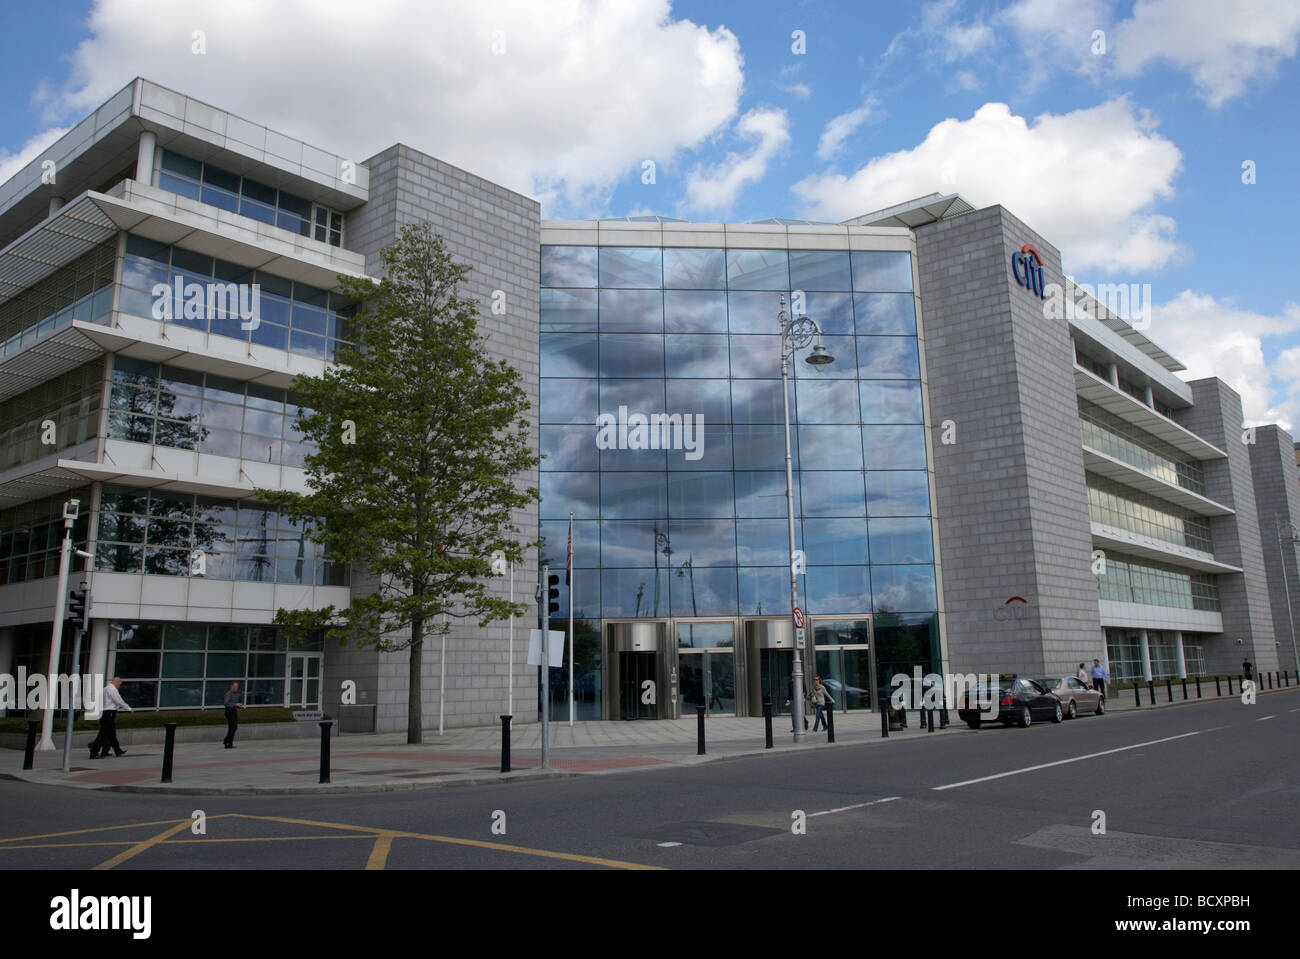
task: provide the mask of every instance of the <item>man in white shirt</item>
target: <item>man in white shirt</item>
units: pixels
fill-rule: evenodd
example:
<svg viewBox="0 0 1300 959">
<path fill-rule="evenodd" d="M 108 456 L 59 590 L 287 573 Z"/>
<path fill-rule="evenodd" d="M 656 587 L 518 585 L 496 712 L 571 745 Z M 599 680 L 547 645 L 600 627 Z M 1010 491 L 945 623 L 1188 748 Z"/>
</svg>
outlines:
<svg viewBox="0 0 1300 959">
<path fill-rule="evenodd" d="M 101 698 L 102 710 L 98 735 L 89 747 L 91 760 L 109 756 L 110 749 L 119 758 L 127 752 L 120 747 L 116 736 L 115 725 L 116 712 L 120 710 L 133 711 L 121 696 L 118 690 L 122 681 L 120 677 L 113 677 L 111 681 L 105 686 Z"/>
</svg>

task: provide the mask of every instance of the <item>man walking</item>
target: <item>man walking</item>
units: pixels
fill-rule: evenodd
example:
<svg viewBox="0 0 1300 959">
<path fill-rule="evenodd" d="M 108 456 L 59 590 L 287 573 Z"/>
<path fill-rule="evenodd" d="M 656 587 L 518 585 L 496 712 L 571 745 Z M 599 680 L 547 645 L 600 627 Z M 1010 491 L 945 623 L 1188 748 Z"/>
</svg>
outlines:
<svg viewBox="0 0 1300 959">
<path fill-rule="evenodd" d="M 238 709 L 243 708 L 243 704 L 238 702 L 239 682 L 232 682 L 230 689 L 224 694 L 224 708 L 228 726 L 228 730 L 224 742 L 225 749 L 236 748 L 233 742 L 238 725 Z"/>
<path fill-rule="evenodd" d="M 1109 678 L 1107 669 L 1095 657 L 1091 671 L 1092 686 L 1100 693 L 1102 700 L 1106 700 L 1106 682 Z"/>
<path fill-rule="evenodd" d="M 120 710 L 133 711 L 125 702 L 118 691 L 122 681 L 120 677 L 113 677 L 105 687 L 101 695 L 101 713 L 97 738 L 88 746 L 91 760 L 109 756 L 110 749 L 118 758 L 126 753 L 120 746 L 116 736 L 115 725 L 116 712 Z"/>
</svg>

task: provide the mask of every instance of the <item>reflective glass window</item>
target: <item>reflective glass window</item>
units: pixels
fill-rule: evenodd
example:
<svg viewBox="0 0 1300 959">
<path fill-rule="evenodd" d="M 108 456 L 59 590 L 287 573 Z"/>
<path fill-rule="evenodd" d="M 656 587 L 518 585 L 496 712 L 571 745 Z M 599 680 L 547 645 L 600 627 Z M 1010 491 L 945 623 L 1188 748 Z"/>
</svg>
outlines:
<svg viewBox="0 0 1300 959">
<path fill-rule="evenodd" d="M 541 247 L 541 287 L 580 287 L 591 288 L 597 286 L 597 248 L 576 246 L 548 246 Z"/>
<path fill-rule="evenodd" d="M 728 339 L 723 335 L 670 334 L 665 337 L 666 372 L 668 377 L 726 377 L 730 373 Z"/>
<path fill-rule="evenodd" d="M 726 286 L 726 267 L 724 251 L 715 249 L 687 249 L 665 248 L 663 254 L 664 288 L 669 289 L 696 290 L 724 290 Z"/>
<path fill-rule="evenodd" d="M 669 525 L 671 557 L 673 566 L 689 561 L 697 568 L 705 566 L 736 566 L 735 522 L 729 519 L 690 519 L 674 518 Z"/>
<path fill-rule="evenodd" d="M 763 290 L 786 291 L 790 289 L 787 251 L 783 249 L 769 250 L 734 250 L 727 250 L 728 287 L 732 290 Z"/>
<path fill-rule="evenodd" d="M 600 524 L 594 520 L 575 520 L 573 526 L 573 563 L 575 568 L 597 568 L 601 565 L 600 556 L 601 545 Z M 568 542 L 569 523 L 566 518 L 543 521 L 540 525 L 540 537 L 544 542 L 542 553 L 553 569 L 564 566 Z"/>
<path fill-rule="evenodd" d="M 851 254 L 853 277 L 853 290 L 864 292 L 911 292 L 913 288 L 910 255 L 906 252 L 884 251 L 856 251 Z"/>
<path fill-rule="evenodd" d="M 935 580 L 933 567 L 929 565 L 897 566 L 873 565 L 871 569 L 874 608 L 876 612 L 927 611 L 937 609 Z"/>
<path fill-rule="evenodd" d="M 732 386 L 733 421 L 738 424 L 784 424 L 784 406 L 781 393 L 782 385 L 781 380 L 734 380 Z"/>
<path fill-rule="evenodd" d="M 598 516 L 598 474 L 591 472 L 564 473 L 560 472 L 542 472 L 539 477 L 539 490 L 541 497 L 539 508 L 540 515 L 547 518 L 556 517 L 567 519 L 570 510 L 579 518 L 593 518 Z"/>
<path fill-rule="evenodd" d="M 595 290 L 566 289 L 542 289 L 540 299 L 540 328 L 542 332 L 594 332 L 597 328 L 597 298 Z"/>
<path fill-rule="evenodd" d="M 666 291 L 664 295 L 665 327 L 668 332 L 725 333 L 727 329 L 727 305 L 726 294 L 721 292 L 700 292 Z"/>
<path fill-rule="evenodd" d="M 737 470 L 783 469 L 785 464 L 785 435 L 783 426 L 748 426 L 736 425 L 733 429 L 733 459 Z M 799 469 L 799 450 L 797 441 L 792 434 L 791 443 L 792 469 Z"/>
<path fill-rule="evenodd" d="M 787 519 L 739 519 L 736 523 L 736 542 L 738 563 L 745 566 L 784 566 L 789 563 L 789 533 Z M 801 548 L 798 537 L 801 530 L 801 524 L 796 524 L 796 548 Z M 784 500 L 782 488 L 782 508 Z"/>
<path fill-rule="evenodd" d="M 801 380 L 796 383 L 797 421 L 804 424 L 847 424 L 860 422 L 860 412 L 857 383 L 850 379 L 840 380 Z"/>
<path fill-rule="evenodd" d="M 693 416 L 698 414 L 704 417 L 703 421 L 706 426 L 721 426 L 730 423 L 730 383 L 725 380 L 669 380 L 667 384 L 666 407 L 669 412 Z"/>
<path fill-rule="evenodd" d="M 668 506 L 670 514 L 675 518 L 688 517 L 729 517 L 734 515 L 734 498 L 732 476 L 729 472 L 684 471 L 668 473 Z"/>
<path fill-rule="evenodd" d="M 656 563 L 656 552 L 662 553 L 663 546 L 670 545 L 667 535 L 668 526 L 665 520 L 602 520 L 600 524 L 601 552 L 601 565 L 607 568 L 652 566 Z M 659 554 L 657 562 L 665 567 L 669 561 Z"/>
<path fill-rule="evenodd" d="M 806 362 L 811 354 L 811 347 L 800 351 L 791 362 L 790 370 L 795 379 L 820 381 L 835 379 L 852 379 L 858 375 L 855 337 L 846 335 L 829 335 L 822 337 L 823 348 L 832 358 L 832 362 L 822 366 L 815 366 Z"/>
<path fill-rule="evenodd" d="M 698 431 L 683 434 L 682 448 L 667 451 L 668 468 L 674 470 L 705 470 L 732 469 L 731 427 L 725 425 L 709 426 L 706 421 L 702 434 Z"/>
<path fill-rule="evenodd" d="M 540 337 L 541 345 L 541 377 L 595 377 L 597 373 L 597 344 L 595 336 L 588 334 L 541 333 Z"/>
<path fill-rule="evenodd" d="M 662 472 L 603 472 L 600 476 L 601 517 L 620 518 L 657 518 L 666 517 L 667 507 L 667 474 Z"/>
<path fill-rule="evenodd" d="M 884 336 L 858 336 L 857 341 L 860 376 L 865 379 L 919 379 L 920 375 L 917 341 L 912 337 Z"/>
<path fill-rule="evenodd" d="M 662 377 L 664 373 L 664 353 L 663 336 L 658 334 L 600 334 L 600 376 L 605 377 Z"/>
<path fill-rule="evenodd" d="M 823 334 L 851 334 L 855 333 L 854 314 L 854 297 L 848 293 L 826 292 L 806 292 L 803 297 L 804 301 L 802 313 L 815 321 Z M 797 305 L 792 299 L 792 306 Z"/>
<path fill-rule="evenodd" d="M 679 617 L 736 615 L 737 605 L 737 577 L 735 568 L 711 568 L 697 567 L 675 568 L 670 578 L 671 604 L 671 614 Z M 702 631 L 696 631 L 695 636 L 702 639 Z"/>
<path fill-rule="evenodd" d="M 598 381 L 594 379 L 559 379 L 545 378 L 540 381 L 540 419 L 542 423 L 573 423 L 594 424 L 598 411 Z"/>
<path fill-rule="evenodd" d="M 846 614 L 859 613 L 869 608 L 871 599 L 869 586 L 868 571 L 865 566 L 809 566 L 805 577 L 808 612 L 814 614 Z"/>
<path fill-rule="evenodd" d="M 781 339 L 779 335 L 734 335 L 730 337 L 731 371 L 733 377 L 742 378 L 779 378 L 781 362 Z"/>
<path fill-rule="evenodd" d="M 867 546 L 867 525 L 863 518 L 843 519 L 810 519 L 803 520 L 803 537 L 806 560 L 809 566 L 821 566 L 855 564 L 865 565 L 868 559 Z"/>
<path fill-rule="evenodd" d="M 728 294 L 729 329 L 732 333 L 759 334 L 773 334 L 779 336 L 780 328 L 779 319 L 780 303 L 777 295 L 770 293 L 740 292 Z"/>
<path fill-rule="evenodd" d="M 738 569 L 739 609 L 741 615 L 790 615 L 790 583 L 788 566 L 776 567 L 743 567 Z"/>
<path fill-rule="evenodd" d="M 925 518 L 872 519 L 868 523 L 871 562 L 887 564 L 933 563 L 933 544 L 930 520 Z"/>
<path fill-rule="evenodd" d="M 795 480 L 801 485 L 803 497 L 803 512 L 805 516 L 862 516 L 866 512 L 863 493 L 863 475 L 861 471 L 810 471 L 801 473 Z"/>
<path fill-rule="evenodd" d="M 599 323 L 602 332 L 661 332 L 663 328 L 663 294 L 657 290 L 601 290 L 599 298 Z"/>
<path fill-rule="evenodd" d="M 543 470 L 593 470 L 597 468 L 597 451 L 595 430 L 590 426 L 540 426 L 539 431 L 539 449 L 543 459 L 539 467 Z"/>
<path fill-rule="evenodd" d="M 859 384 L 862 422 L 867 424 L 910 423 L 921 423 L 923 419 L 921 389 L 919 381 L 861 381 Z"/>
<path fill-rule="evenodd" d="M 927 473 L 923 471 L 891 471 L 879 472 L 867 471 L 866 479 L 868 510 L 870 516 L 925 516 L 929 514 L 929 497 Z"/>
<path fill-rule="evenodd" d="M 618 416 L 620 407 L 625 405 L 629 414 L 637 413 L 647 417 L 653 413 L 665 411 L 665 382 L 661 379 L 600 380 L 599 392 L 600 400 L 600 412 Z"/>
<path fill-rule="evenodd" d="M 860 470 L 863 467 L 860 428 L 853 426 L 816 426 L 800 425 L 797 429 L 797 440 L 802 470 Z"/>
<path fill-rule="evenodd" d="M 652 567 L 643 569 L 603 569 L 601 576 L 601 603 L 602 613 L 605 618 L 642 617 L 667 616 L 670 608 L 669 581 L 669 570 L 661 568 L 657 573 Z"/>
<path fill-rule="evenodd" d="M 910 294 L 877 294 L 859 294 L 854 297 L 854 309 L 856 316 L 858 334 L 890 334 L 915 335 L 916 331 L 914 297 Z"/>
<path fill-rule="evenodd" d="M 790 270 L 790 282 L 792 290 L 817 291 L 848 291 L 852 289 L 850 275 L 850 257 L 848 251 L 791 250 L 789 254 Z M 815 316 L 811 310 L 806 315 Z"/>
<path fill-rule="evenodd" d="M 600 288 L 662 288 L 662 261 L 661 250 L 657 248 L 634 248 L 600 247 L 598 256 Z"/>
<path fill-rule="evenodd" d="M 925 432 L 922 426 L 868 426 L 861 428 L 867 469 L 922 469 L 926 468 Z"/>
</svg>

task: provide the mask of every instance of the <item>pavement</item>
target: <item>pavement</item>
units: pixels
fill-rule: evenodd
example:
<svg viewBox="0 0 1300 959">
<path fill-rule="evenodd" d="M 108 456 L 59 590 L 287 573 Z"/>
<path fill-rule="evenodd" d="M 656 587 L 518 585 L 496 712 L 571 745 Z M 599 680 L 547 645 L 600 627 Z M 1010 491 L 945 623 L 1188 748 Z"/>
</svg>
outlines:
<svg viewBox="0 0 1300 959">
<path fill-rule="evenodd" d="M 7 751 L 0 759 L 0 778 L 68 788 L 161 794 L 206 795 L 272 795 L 383 792 L 601 774 L 703 764 L 749 756 L 835 748 L 824 732 L 810 733 L 804 745 L 793 744 L 787 716 L 773 721 L 774 748 L 765 749 L 763 719 L 746 717 L 711 717 L 706 719 L 706 755 L 697 755 L 697 723 L 693 718 L 665 721 L 552 723 L 549 762 L 545 769 L 540 763 L 541 725 L 535 722 L 512 729 L 512 772 L 500 772 L 500 726 L 448 729 L 442 737 L 426 729 L 422 745 L 407 745 L 405 733 L 344 735 L 331 740 L 330 783 L 320 783 L 320 744 L 299 739 L 238 742 L 234 751 L 210 742 L 185 742 L 185 728 L 178 729 L 171 783 L 161 783 L 162 745 L 131 746 L 124 756 L 90 760 L 84 750 L 76 749 L 69 773 L 62 772 L 62 748 L 36 755 L 33 770 L 22 770 L 22 751 Z M 836 744 L 879 745 L 971 732 L 952 714 L 950 727 L 930 732 L 919 728 L 915 712 L 909 712 L 909 727 L 882 738 L 878 712 L 849 712 L 835 716 Z M 1115 695 L 1107 706 L 1110 713 L 1166 709 L 1197 702 L 1194 685 L 1189 683 L 1187 700 L 1183 700 L 1181 684 L 1174 683 L 1172 703 L 1162 685 L 1157 687 L 1155 707 L 1144 689 L 1141 708 L 1135 706 L 1131 690 Z M 1203 701 L 1215 698 L 1213 682 L 1202 685 Z M 1106 722 L 1101 718 L 1081 716 L 1076 722 Z M 1278 691 L 1261 690 L 1260 700 Z"/>
</svg>

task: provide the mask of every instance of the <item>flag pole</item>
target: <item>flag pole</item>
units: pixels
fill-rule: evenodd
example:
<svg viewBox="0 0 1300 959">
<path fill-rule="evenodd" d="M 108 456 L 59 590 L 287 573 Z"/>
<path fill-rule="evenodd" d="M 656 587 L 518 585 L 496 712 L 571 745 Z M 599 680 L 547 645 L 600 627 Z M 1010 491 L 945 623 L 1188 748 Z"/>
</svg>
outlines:
<svg viewBox="0 0 1300 959">
<path fill-rule="evenodd" d="M 575 718 L 574 683 L 574 638 L 572 564 L 573 512 L 570 510 L 569 523 L 568 554 L 566 561 L 566 571 L 568 582 L 569 606 L 568 610 L 569 682 L 569 725 L 573 727 Z"/>
</svg>

